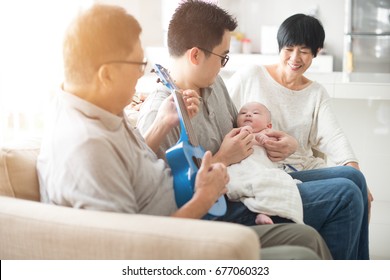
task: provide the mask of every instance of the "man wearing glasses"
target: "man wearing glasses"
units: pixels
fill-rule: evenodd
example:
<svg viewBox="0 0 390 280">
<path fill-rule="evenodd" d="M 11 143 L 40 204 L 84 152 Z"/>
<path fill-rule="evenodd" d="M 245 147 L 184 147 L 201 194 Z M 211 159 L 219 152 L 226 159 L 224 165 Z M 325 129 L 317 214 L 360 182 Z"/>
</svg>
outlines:
<svg viewBox="0 0 390 280">
<path fill-rule="evenodd" d="M 64 69 L 65 78 L 61 89 L 56 96 L 37 163 L 41 200 L 44 202 L 78 208 L 106 211 L 192 218 L 202 218 L 212 205 L 225 192 L 228 179 L 225 165 L 219 163 L 211 164 L 211 153 L 206 153 L 197 181 L 196 188 L 199 194 L 179 210 L 174 200 L 173 181 L 170 170 L 164 161 L 158 159 L 137 130 L 132 127 L 123 112 L 134 96 L 137 80 L 142 76 L 147 65 L 139 37 L 141 30 L 138 22 L 122 8 L 113 6 L 96 4 L 79 15 L 69 27 L 66 33 L 63 47 Z M 168 98 L 161 107 L 159 117 L 146 138 L 157 147 L 168 131 L 179 123 L 178 117 L 172 98 Z M 187 90 L 185 104 L 190 115 L 197 113 L 199 100 L 195 91 Z"/>
<path fill-rule="evenodd" d="M 210 51 L 204 48 L 199 47 L 197 47 L 201 50 L 207 53 L 209 53 L 217 56 L 221 58 L 221 67 L 224 67 L 227 63 L 229 60 L 229 56 L 227 54 L 223 55 L 223 56 Z"/>
</svg>

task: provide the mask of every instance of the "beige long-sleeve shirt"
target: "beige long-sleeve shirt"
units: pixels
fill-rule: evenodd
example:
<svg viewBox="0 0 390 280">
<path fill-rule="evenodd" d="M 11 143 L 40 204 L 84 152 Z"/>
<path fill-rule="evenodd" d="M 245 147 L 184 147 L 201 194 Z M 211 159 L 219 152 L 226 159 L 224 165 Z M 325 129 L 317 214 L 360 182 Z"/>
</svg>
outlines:
<svg viewBox="0 0 390 280">
<path fill-rule="evenodd" d="M 139 132 L 128 125 L 126 116 L 116 116 L 72 94 L 61 91 L 58 94 L 50 115 L 51 123 L 43 140 L 41 150 L 37 164 L 40 185 L 41 199 L 44 202 L 71 207 L 105 211 L 169 216 L 177 210 L 173 190 L 173 182 L 171 171 L 163 160 L 158 160 L 156 156 L 147 146 Z"/>
</svg>

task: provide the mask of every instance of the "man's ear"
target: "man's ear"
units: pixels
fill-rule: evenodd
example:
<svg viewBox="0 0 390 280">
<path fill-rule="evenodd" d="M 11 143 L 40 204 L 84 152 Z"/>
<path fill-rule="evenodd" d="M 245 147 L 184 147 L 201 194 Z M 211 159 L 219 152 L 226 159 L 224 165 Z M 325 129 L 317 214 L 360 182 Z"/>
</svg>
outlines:
<svg viewBox="0 0 390 280">
<path fill-rule="evenodd" d="M 106 86 L 106 87 L 110 85 L 112 81 L 111 68 L 108 66 L 110 65 L 103 65 L 99 68 L 98 73 L 98 77 L 99 81 L 102 85 Z"/>
<path fill-rule="evenodd" d="M 201 53 L 200 49 L 196 48 L 198 47 L 194 47 L 190 49 L 187 54 L 190 62 L 195 65 L 198 65 L 200 61 L 200 57 Z"/>
</svg>

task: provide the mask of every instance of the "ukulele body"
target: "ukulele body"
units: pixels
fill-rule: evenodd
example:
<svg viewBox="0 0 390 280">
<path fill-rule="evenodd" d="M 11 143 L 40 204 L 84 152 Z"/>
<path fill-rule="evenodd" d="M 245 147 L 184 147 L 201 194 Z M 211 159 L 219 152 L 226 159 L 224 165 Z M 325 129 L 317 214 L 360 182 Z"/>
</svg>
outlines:
<svg viewBox="0 0 390 280">
<path fill-rule="evenodd" d="M 175 199 L 178 207 L 182 206 L 192 198 L 194 191 L 195 182 L 196 176 L 198 169 L 196 162 L 197 159 L 202 159 L 205 152 L 201 146 L 194 147 L 187 142 L 181 141 L 179 139 L 179 142 L 166 151 L 166 158 L 169 165 L 171 169 L 174 180 Z"/>
<path fill-rule="evenodd" d="M 197 160 L 202 159 L 205 152 L 201 146 L 193 146 L 188 142 L 179 140 L 177 144 L 176 144 L 166 151 L 166 159 L 171 169 L 174 181 L 174 190 L 176 203 L 179 208 L 189 201 L 193 197 L 196 177 L 198 171 Z M 226 213 L 227 207 L 225 198 L 221 195 L 209 210 L 207 214 L 212 215 L 205 218 L 209 218 L 222 216 Z"/>
</svg>

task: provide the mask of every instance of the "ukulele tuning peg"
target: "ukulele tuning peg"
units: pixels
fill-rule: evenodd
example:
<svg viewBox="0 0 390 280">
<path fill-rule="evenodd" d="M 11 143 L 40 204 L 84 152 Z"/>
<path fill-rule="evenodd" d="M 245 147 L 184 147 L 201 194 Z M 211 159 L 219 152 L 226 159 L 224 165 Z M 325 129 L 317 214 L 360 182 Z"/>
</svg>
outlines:
<svg viewBox="0 0 390 280">
<path fill-rule="evenodd" d="M 151 73 L 155 73 L 156 72 L 154 68 L 153 67 L 150 71 Z"/>
<path fill-rule="evenodd" d="M 158 77 L 156 82 L 159 83 L 161 82 L 161 79 L 159 78 Z"/>
</svg>

